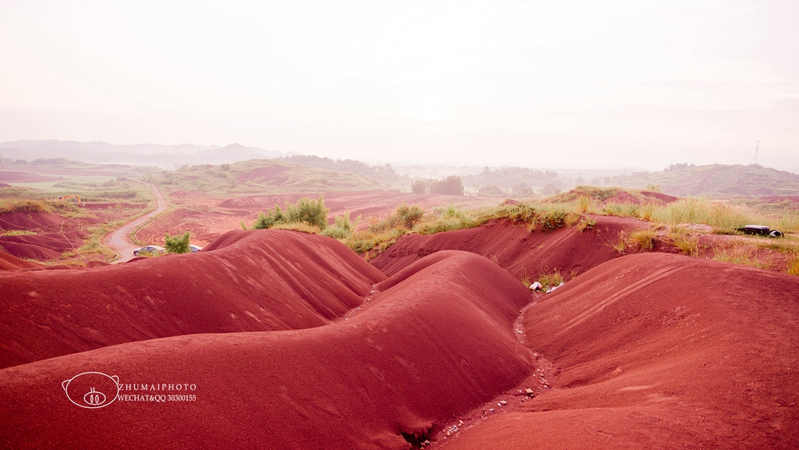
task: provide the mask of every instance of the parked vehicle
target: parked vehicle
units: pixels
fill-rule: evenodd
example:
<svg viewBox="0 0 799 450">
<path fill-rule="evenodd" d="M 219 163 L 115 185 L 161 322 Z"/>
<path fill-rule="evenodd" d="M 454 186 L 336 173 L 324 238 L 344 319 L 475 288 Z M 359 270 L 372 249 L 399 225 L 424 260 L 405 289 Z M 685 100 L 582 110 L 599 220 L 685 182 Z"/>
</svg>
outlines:
<svg viewBox="0 0 799 450">
<path fill-rule="evenodd" d="M 165 249 L 163 247 L 155 245 L 148 245 L 137 249 L 133 251 L 134 256 L 138 256 L 143 253 L 156 254 L 161 254 L 165 253 Z"/>
<path fill-rule="evenodd" d="M 191 254 L 192 253 L 198 252 L 204 248 L 196 245 L 190 244 L 189 246 Z"/>
<path fill-rule="evenodd" d="M 761 225 L 747 225 L 742 228 L 738 228 L 738 232 L 739 231 L 745 234 L 753 235 L 757 235 L 768 236 L 774 238 L 784 237 L 784 235 L 781 231 L 777 230 L 771 230 L 770 227 Z"/>
</svg>

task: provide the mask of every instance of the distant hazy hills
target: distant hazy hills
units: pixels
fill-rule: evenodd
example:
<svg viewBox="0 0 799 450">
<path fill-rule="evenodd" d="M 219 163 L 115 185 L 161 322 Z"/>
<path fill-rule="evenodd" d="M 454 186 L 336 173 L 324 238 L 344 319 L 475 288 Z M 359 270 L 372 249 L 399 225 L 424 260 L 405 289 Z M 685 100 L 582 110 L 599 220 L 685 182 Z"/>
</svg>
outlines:
<svg viewBox="0 0 799 450">
<path fill-rule="evenodd" d="M 710 197 L 799 195 L 799 175 L 757 165 L 714 165 L 698 166 L 686 164 L 675 164 L 660 172 L 642 172 L 613 176 L 597 176 L 596 171 L 560 170 L 541 170 L 518 167 L 483 168 L 482 173 L 467 167 L 450 168 L 449 174 L 460 174 L 466 187 L 479 188 L 489 184 L 506 190 L 505 195 L 516 185 L 523 183 L 545 195 L 578 185 L 618 186 L 643 189 L 659 187 L 662 192 L 677 196 Z M 158 166 L 165 169 L 176 169 L 186 166 L 229 164 L 256 159 L 274 159 L 307 167 L 356 175 L 360 181 L 353 179 L 335 179 L 334 185 L 367 188 L 374 182 L 407 190 L 414 177 L 395 169 L 390 165 L 370 165 L 354 160 L 336 160 L 315 156 L 289 154 L 236 144 L 232 144 L 222 147 L 214 145 L 207 146 L 184 144 L 170 146 L 151 144 L 117 145 L 104 142 L 82 142 L 51 140 L 24 140 L 0 143 L 0 159 L 25 160 L 64 158 L 90 163 L 123 164 L 138 166 Z M 309 186 L 322 188 L 315 175 L 297 174 L 300 179 L 313 179 Z M 222 188 L 213 182 L 206 189 Z"/>
<path fill-rule="evenodd" d="M 662 192 L 677 196 L 708 196 L 719 197 L 799 195 L 799 175 L 754 164 L 746 166 L 742 165 L 711 165 L 699 166 L 684 164 L 675 164 L 660 172 L 635 172 L 630 175 L 622 175 L 611 178 L 609 184 L 637 188 L 645 188 L 650 185 L 659 186 Z"/>
<path fill-rule="evenodd" d="M 52 140 L 24 140 L 0 143 L 0 156 L 12 159 L 32 160 L 37 159 L 63 158 L 92 163 L 143 165 L 153 165 L 169 169 L 175 169 L 183 165 L 232 163 L 252 159 L 274 158 L 288 155 L 277 151 L 269 151 L 254 147 L 248 147 L 235 143 L 222 147 L 214 145 L 201 146 L 188 144 L 172 145 L 143 144 L 125 145 L 117 145 L 104 142 L 83 142 Z"/>
<path fill-rule="evenodd" d="M 145 175 L 143 179 L 157 184 L 172 195 L 182 195 L 182 192 L 200 192 L 220 196 L 309 192 L 352 191 L 376 189 L 380 188 L 380 183 L 364 176 L 342 171 L 309 167 L 274 159 L 256 159 L 230 164 L 226 163 L 219 165 L 196 165 L 183 167 L 175 171 L 166 171 L 156 175 Z"/>
</svg>

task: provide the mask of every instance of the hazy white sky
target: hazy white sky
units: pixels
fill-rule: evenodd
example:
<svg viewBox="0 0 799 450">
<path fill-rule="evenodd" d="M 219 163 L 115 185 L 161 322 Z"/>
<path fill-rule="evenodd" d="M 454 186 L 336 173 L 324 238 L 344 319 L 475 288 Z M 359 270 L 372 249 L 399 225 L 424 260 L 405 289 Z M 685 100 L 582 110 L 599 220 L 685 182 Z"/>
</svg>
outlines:
<svg viewBox="0 0 799 450">
<path fill-rule="evenodd" d="M 147 143 L 238 144 L 338 158 L 445 161 L 459 164 L 594 168 L 623 166 L 659 170 L 674 162 L 751 164 L 758 139 L 761 164 L 781 169 L 799 168 L 799 0 L 530 1 L 285 1 L 261 2 L 34 0 L 0 0 L 0 141 L 26 139 L 100 140 L 118 144 Z"/>
</svg>

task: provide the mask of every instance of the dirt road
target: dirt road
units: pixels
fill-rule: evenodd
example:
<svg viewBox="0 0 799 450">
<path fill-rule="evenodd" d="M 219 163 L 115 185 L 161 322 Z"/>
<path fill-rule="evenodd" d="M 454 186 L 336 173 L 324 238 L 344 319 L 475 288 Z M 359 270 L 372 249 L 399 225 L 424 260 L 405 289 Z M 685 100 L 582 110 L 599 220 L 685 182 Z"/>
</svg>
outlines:
<svg viewBox="0 0 799 450">
<path fill-rule="evenodd" d="M 112 262 L 117 263 L 128 261 L 134 257 L 133 251 L 140 246 L 135 244 L 129 239 L 128 235 L 133 229 L 159 214 L 167 209 L 167 203 L 158 189 L 154 184 L 147 183 L 150 187 L 156 200 L 156 209 L 149 213 L 125 224 L 105 237 L 103 242 L 118 255 Z"/>
</svg>

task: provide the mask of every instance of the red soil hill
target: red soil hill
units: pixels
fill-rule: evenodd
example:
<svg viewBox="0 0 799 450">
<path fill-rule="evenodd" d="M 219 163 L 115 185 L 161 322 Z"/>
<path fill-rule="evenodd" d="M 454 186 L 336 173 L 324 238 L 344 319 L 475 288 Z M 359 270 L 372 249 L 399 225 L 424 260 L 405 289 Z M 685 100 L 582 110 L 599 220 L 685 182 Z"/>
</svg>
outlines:
<svg viewBox="0 0 799 450">
<path fill-rule="evenodd" d="M 327 324 L 361 303 L 374 284 L 386 277 L 339 242 L 326 237 L 283 231 L 231 231 L 200 253 L 139 260 L 123 265 L 64 271 L 0 271 L 0 290 L 3 299 L 0 317 L 0 368 L 121 343 L 185 334 L 279 330 L 305 328 Z"/>
<path fill-rule="evenodd" d="M 20 230 L 45 229 L 59 226 L 66 218 L 53 214 L 42 212 L 9 212 L 0 214 L 0 229 L 9 230 Z"/>
<path fill-rule="evenodd" d="M 40 361 L 0 371 L 0 442 L 12 448 L 79 448 L 182 449 L 186 448 L 341 449 L 407 449 L 454 416 L 514 385 L 531 372 L 532 356 L 515 338 L 511 327 L 521 308 L 531 300 L 530 292 L 508 273 L 480 256 L 464 252 L 441 252 L 404 272 L 399 280 L 387 280 L 354 315 L 325 326 L 293 331 L 191 335 L 136 342 Z M 85 409 L 69 402 L 61 383 L 89 370 L 118 376 L 125 394 L 143 394 L 132 385 L 193 384 L 197 387 L 177 393 L 196 395 L 195 401 L 155 402 L 118 400 L 100 409 Z M 331 261 L 344 255 L 324 254 L 320 259 Z M 175 390 L 153 393 L 171 395 Z M 317 238 L 302 236 L 307 243 Z"/>
<path fill-rule="evenodd" d="M 35 263 L 28 261 L 20 259 L 4 252 L 0 252 L 0 271 L 17 270 L 34 268 L 42 266 Z"/>
<path fill-rule="evenodd" d="M 574 227 L 561 228 L 552 232 L 530 231 L 523 225 L 515 225 L 506 220 L 493 221 L 480 227 L 426 235 L 413 234 L 404 237 L 372 261 L 373 265 L 389 276 L 421 258 L 439 250 L 465 250 L 485 256 L 518 278 L 526 276 L 533 280 L 540 274 L 557 270 L 564 276 L 578 274 L 620 255 L 613 247 L 619 240 L 619 235 L 622 231 L 650 227 L 648 223 L 632 219 L 602 216 L 592 216 L 597 223 L 592 230 L 587 229 L 582 231 Z"/>
<path fill-rule="evenodd" d="M 0 247 L 17 257 L 33 259 L 43 261 L 59 259 L 64 252 L 72 251 L 82 246 L 83 242 L 82 238 L 87 233 L 80 231 L 70 231 L 62 233 L 49 233 L 33 235 L 20 235 L 0 236 Z"/>
<path fill-rule="evenodd" d="M 553 389 L 519 405 L 513 412 L 497 415 L 465 431 L 441 447 L 447 450 L 485 448 L 521 449 L 676 448 L 799 448 L 799 277 L 747 267 L 668 254 L 640 254 L 620 258 L 592 269 L 527 310 L 523 319 L 527 345 L 548 359 L 559 373 L 551 382 Z"/>
</svg>

